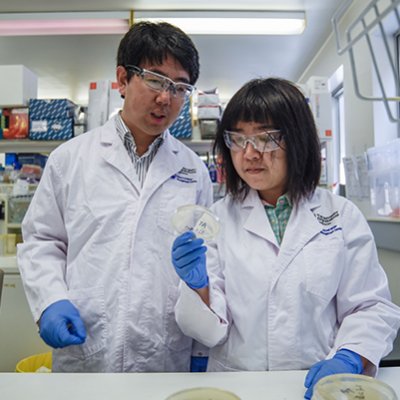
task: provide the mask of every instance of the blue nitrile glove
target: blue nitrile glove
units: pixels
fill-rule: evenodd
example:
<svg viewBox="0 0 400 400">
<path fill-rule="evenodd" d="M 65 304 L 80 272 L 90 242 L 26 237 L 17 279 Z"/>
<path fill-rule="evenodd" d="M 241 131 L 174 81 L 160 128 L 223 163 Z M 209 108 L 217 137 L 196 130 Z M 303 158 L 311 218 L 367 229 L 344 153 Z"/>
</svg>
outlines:
<svg viewBox="0 0 400 400">
<path fill-rule="evenodd" d="M 40 336 L 48 345 L 54 348 L 62 348 L 71 345 L 78 345 L 84 343 L 86 339 L 86 330 L 84 324 L 76 307 L 68 300 L 61 300 L 52 304 L 45 309 L 40 319 Z"/>
<path fill-rule="evenodd" d="M 207 247 L 203 245 L 204 240 L 196 237 L 196 236 L 191 230 L 182 234 L 175 239 L 172 249 L 172 262 L 179 277 L 192 289 L 199 289 L 208 286 L 208 279 L 206 267 L 206 259 L 205 252 L 207 251 Z"/>
<path fill-rule="evenodd" d="M 191 359 L 190 372 L 206 372 L 207 368 L 208 361 L 208 357 L 202 356 L 192 356 Z"/>
<path fill-rule="evenodd" d="M 363 371 L 363 365 L 361 356 L 354 352 L 346 349 L 341 349 L 336 353 L 332 359 L 325 360 L 318 362 L 311 367 L 305 379 L 304 385 L 308 388 L 305 394 L 305 399 L 311 399 L 313 393 L 313 389 L 316 383 L 323 377 L 335 374 L 346 373 L 361 374 Z"/>
</svg>

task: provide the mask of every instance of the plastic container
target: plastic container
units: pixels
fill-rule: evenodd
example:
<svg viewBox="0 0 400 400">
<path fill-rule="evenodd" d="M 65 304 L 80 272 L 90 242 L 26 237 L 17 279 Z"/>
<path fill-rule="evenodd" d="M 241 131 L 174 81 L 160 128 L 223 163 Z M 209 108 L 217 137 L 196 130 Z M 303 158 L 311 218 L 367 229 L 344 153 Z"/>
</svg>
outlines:
<svg viewBox="0 0 400 400">
<path fill-rule="evenodd" d="M 376 379 L 364 375 L 350 374 L 337 374 L 335 375 L 331 375 L 321 379 L 315 386 L 312 400 L 394 400 L 398 400 L 397 396 L 393 389 L 388 385 Z"/>
<path fill-rule="evenodd" d="M 234 393 L 216 388 L 210 387 L 200 387 L 198 388 L 194 388 L 180 391 L 171 395 L 165 400 L 240 400 L 240 398 L 234 394 Z"/>
<path fill-rule="evenodd" d="M 8 203 L 8 223 L 21 223 L 25 215 L 31 201 L 33 197 L 33 192 L 32 194 L 20 195 L 13 195 L 9 196 Z"/>
<path fill-rule="evenodd" d="M 16 366 L 16 372 L 23 373 L 47 372 L 51 372 L 52 366 L 52 355 L 51 351 L 46 353 L 42 353 L 30 356 L 19 361 Z"/>
<path fill-rule="evenodd" d="M 385 145 L 371 148 L 367 150 L 367 156 L 368 172 L 370 184 L 370 191 L 371 205 L 373 210 L 377 215 L 382 216 L 400 217 L 400 139 L 397 139 Z"/>
<path fill-rule="evenodd" d="M 197 237 L 202 238 L 206 241 L 214 239 L 219 231 L 219 222 L 217 217 L 204 207 L 197 205 L 193 205 L 189 204 L 178 208 L 172 217 L 171 221 L 176 233 L 180 234 L 186 231 L 191 230 L 195 233 Z"/>
</svg>

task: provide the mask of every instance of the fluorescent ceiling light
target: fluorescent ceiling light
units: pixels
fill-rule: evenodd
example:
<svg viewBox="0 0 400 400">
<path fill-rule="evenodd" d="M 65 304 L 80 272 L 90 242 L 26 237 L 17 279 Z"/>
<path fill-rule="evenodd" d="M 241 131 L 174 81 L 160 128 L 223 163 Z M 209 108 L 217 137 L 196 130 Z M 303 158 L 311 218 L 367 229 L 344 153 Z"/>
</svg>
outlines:
<svg viewBox="0 0 400 400">
<path fill-rule="evenodd" d="M 133 17 L 133 23 L 145 20 L 150 21 L 163 21 L 168 22 L 179 27 L 185 32 L 190 34 L 231 35 L 292 35 L 301 34 L 305 28 L 305 13 L 301 11 L 290 12 L 272 11 L 164 11 L 135 11 Z"/>
<path fill-rule="evenodd" d="M 92 34 L 125 34 L 129 28 L 129 24 L 130 12 L 71 12 L 69 13 L 12 13 L 0 15 L 0 36 L 24 36 L 47 35 L 69 35 Z"/>
<path fill-rule="evenodd" d="M 0 36 L 62 35 L 95 34 L 125 34 L 129 28 L 130 24 L 145 20 L 150 21 L 165 21 L 177 26 L 189 34 L 228 35 L 293 35 L 302 33 L 306 24 L 304 11 L 291 12 L 279 11 L 143 11 L 112 12 L 74 12 L 52 13 L 10 13 L 0 14 Z"/>
</svg>

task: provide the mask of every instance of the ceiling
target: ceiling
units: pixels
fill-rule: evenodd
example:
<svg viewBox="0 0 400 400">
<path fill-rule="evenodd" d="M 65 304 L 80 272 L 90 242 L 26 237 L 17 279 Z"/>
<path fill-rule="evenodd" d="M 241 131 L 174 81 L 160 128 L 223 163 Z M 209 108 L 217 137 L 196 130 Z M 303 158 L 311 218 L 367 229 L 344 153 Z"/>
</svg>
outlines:
<svg viewBox="0 0 400 400">
<path fill-rule="evenodd" d="M 218 86 L 221 92 L 228 96 L 235 92 L 245 81 L 257 76 L 280 76 L 295 81 L 299 79 L 302 73 L 331 33 L 332 29 L 330 20 L 334 12 L 343 0 L 221 0 L 172 0 L 168 1 L 154 0 L 0 0 L 0 13 L 19 12 L 36 12 L 87 11 L 159 10 L 244 10 L 302 10 L 306 11 L 307 26 L 303 34 L 298 36 L 203 36 L 197 35 L 191 36 L 200 53 L 201 71 L 197 86 L 203 89 L 209 89 Z"/>
</svg>

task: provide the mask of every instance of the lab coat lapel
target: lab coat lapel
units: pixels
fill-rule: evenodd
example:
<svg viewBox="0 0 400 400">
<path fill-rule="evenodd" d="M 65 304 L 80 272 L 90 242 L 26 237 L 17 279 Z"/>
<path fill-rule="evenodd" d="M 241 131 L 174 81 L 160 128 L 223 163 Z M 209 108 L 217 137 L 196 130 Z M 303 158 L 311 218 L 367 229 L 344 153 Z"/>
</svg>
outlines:
<svg viewBox="0 0 400 400">
<path fill-rule="evenodd" d="M 285 231 L 278 258 L 278 268 L 276 278 L 277 279 L 284 270 L 298 254 L 308 242 L 317 235 L 318 235 L 321 230 L 321 226 L 313 214 L 313 210 L 320 205 L 318 196 L 314 196 L 311 200 L 305 200 L 300 203 L 298 207 L 294 207 L 291 213 L 290 218 Z"/>
<path fill-rule="evenodd" d="M 270 242 L 274 245 L 278 247 L 278 244 L 270 224 L 263 205 L 258 195 L 257 191 L 251 190 L 250 191 L 243 202 L 242 206 L 242 210 L 248 210 L 248 216 L 244 223 L 244 229 L 257 235 L 265 239 Z"/>
<path fill-rule="evenodd" d="M 136 183 L 134 179 L 136 173 L 128 153 L 125 149 L 122 141 L 116 131 L 114 119 L 110 119 L 103 127 L 100 133 L 101 137 L 101 148 L 100 150 L 102 158 L 110 165 L 122 173 L 129 181 L 136 189 Z"/>
<path fill-rule="evenodd" d="M 142 191 L 143 196 L 149 197 L 167 180 L 180 171 L 184 167 L 183 163 L 179 158 L 179 150 L 169 134 L 167 134 L 162 145 L 159 148 L 155 157 L 150 165 Z"/>
</svg>

